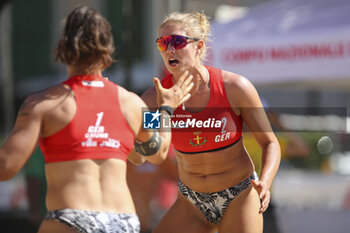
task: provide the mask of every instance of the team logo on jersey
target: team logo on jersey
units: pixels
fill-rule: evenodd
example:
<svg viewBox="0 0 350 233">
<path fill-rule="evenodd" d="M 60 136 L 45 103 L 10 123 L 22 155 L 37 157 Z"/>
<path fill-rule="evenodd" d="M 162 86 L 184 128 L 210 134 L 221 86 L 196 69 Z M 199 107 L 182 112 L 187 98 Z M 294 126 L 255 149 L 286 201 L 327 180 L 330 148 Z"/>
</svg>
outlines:
<svg viewBox="0 0 350 233">
<path fill-rule="evenodd" d="M 86 141 L 81 142 L 82 147 L 108 147 L 118 149 L 120 146 L 120 141 L 112 138 L 111 139 L 109 133 L 105 131 L 105 127 L 101 124 L 103 118 L 104 112 L 100 112 L 95 115 L 97 115 L 97 119 L 94 125 L 89 126 L 87 131 L 84 136 L 86 140 Z"/>
<path fill-rule="evenodd" d="M 99 87 L 104 87 L 104 83 L 101 81 L 91 81 L 83 80 L 82 83 L 83 86 Z"/>
<path fill-rule="evenodd" d="M 191 144 L 193 146 L 197 146 L 204 145 L 207 141 L 206 137 L 202 136 L 201 135 L 202 132 L 200 131 L 196 132 L 193 132 L 193 133 L 195 137 L 189 140 L 189 144 Z"/>
<path fill-rule="evenodd" d="M 143 114 L 143 128 L 146 129 L 159 129 L 161 125 L 161 114 L 158 109 L 156 112 L 152 111 L 144 111 Z"/>
</svg>

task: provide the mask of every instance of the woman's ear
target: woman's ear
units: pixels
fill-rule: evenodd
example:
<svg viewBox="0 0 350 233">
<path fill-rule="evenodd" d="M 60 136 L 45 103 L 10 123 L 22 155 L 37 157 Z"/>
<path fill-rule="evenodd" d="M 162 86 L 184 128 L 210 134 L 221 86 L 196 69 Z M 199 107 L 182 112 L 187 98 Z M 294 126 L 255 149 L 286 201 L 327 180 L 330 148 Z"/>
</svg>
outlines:
<svg viewBox="0 0 350 233">
<path fill-rule="evenodd" d="M 204 46 L 204 42 L 201 40 L 199 40 L 197 44 L 197 49 L 196 47 L 197 53 L 197 54 L 201 54 L 203 46 Z"/>
<path fill-rule="evenodd" d="M 202 49 L 203 45 L 204 47 L 204 42 L 201 40 L 199 40 L 197 44 L 197 49 Z"/>
</svg>

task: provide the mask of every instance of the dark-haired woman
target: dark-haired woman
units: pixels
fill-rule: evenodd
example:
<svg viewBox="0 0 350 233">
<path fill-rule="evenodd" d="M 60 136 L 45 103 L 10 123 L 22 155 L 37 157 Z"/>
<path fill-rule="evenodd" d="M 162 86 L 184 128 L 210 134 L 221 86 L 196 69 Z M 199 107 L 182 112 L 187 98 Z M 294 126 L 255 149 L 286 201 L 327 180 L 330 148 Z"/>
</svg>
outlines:
<svg viewBox="0 0 350 233">
<path fill-rule="evenodd" d="M 125 232 L 138 232 L 140 225 L 126 181 L 126 160 L 141 164 L 145 159 L 155 164 L 165 160 L 171 137 L 169 133 L 142 129 L 141 109 L 146 107 L 143 101 L 136 95 L 109 81 L 102 76 L 102 71 L 111 64 L 114 47 L 110 26 L 106 19 L 95 10 L 87 7 L 79 7 L 71 12 L 66 20 L 63 35 L 55 49 L 56 59 L 67 65 L 69 78 L 61 84 L 27 97 L 18 114 L 14 128 L 0 149 L 0 180 L 7 180 L 14 176 L 22 167 L 31 155 L 38 142 L 45 157 L 45 169 L 47 184 L 46 204 L 48 211 L 39 229 L 39 233 L 78 232 L 94 233 Z M 177 87 L 171 90 L 162 89 L 159 85 L 159 80 L 155 79 L 156 86 L 161 95 L 159 112 L 166 114 L 189 98 L 188 92 L 193 84 L 190 76 L 185 73 Z M 184 87 L 188 91 L 181 91 L 179 86 Z"/>
</svg>

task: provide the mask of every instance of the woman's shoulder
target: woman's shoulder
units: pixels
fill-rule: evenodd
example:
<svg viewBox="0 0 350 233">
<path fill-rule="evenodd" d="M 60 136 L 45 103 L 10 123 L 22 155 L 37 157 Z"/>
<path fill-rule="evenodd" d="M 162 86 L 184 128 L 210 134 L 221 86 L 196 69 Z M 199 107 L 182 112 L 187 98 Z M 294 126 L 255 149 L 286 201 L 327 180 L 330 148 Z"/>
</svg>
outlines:
<svg viewBox="0 0 350 233">
<path fill-rule="evenodd" d="M 46 88 L 46 89 L 29 94 L 25 99 L 23 104 L 21 105 L 36 111 L 42 112 L 48 110 L 54 106 L 56 106 L 66 100 L 70 97 L 74 97 L 74 95 L 72 91 L 68 86 L 60 84 L 54 86 Z"/>
<path fill-rule="evenodd" d="M 222 76 L 223 82 L 225 86 L 225 89 L 229 91 L 230 93 L 239 95 L 243 95 L 247 94 L 252 91 L 255 91 L 255 88 L 253 84 L 245 77 L 241 75 L 228 71 L 222 70 Z"/>
<path fill-rule="evenodd" d="M 141 98 L 135 93 L 124 88 L 125 87 L 119 86 L 118 85 L 118 89 L 119 99 L 121 104 L 124 104 L 132 108 L 135 106 L 136 107 L 138 107 L 142 102 Z"/>
<path fill-rule="evenodd" d="M 146 90 L 141 96 L 142 99 L 146 104 L 148 106 L 151 108 L 157 108 L 157 92 L 155 87 L 153 85 L 152 87 Z"/>
<path fill-rule="evenodd" d="M 249 79 L 241 75 L 232 72 L 226 71 L 222 71 L 222 76 L 226 92 L 226 94 L 228 98 L 232 102 L 234 102 L 234 106 L 246 106 L 244 107 L 251 106 L 256 106 L 259 101 L 259 97 L 256 89 L 253 84 L 249 81 Z"/>
</svg>

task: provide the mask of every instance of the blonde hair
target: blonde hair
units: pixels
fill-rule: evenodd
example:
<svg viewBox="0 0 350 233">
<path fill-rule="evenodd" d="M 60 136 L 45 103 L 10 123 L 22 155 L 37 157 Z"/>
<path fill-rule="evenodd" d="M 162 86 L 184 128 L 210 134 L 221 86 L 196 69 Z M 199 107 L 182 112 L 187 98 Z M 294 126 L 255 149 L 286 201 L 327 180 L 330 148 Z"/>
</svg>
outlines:
<svg viewBox="0 0 350 233">
<path fill-rule="evenodd" d="M 203 60 L 206 55 L 207 51 L 206 42 L 209 41 L 209 37 L 211 33 L 209 18 L 205 14 L 200 12 L 184 13 L 178 12 L 174 12 L 166 17 L 158 28 L 158 34 L 162 28 L 167 25 L 178 25 L 186 32 L 188 36 L 202 40 L 204 43 L 202 51 L 200 55 L 200 59 Z"/>
</svg>

